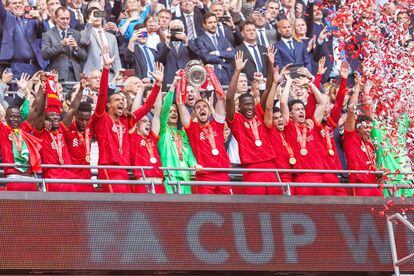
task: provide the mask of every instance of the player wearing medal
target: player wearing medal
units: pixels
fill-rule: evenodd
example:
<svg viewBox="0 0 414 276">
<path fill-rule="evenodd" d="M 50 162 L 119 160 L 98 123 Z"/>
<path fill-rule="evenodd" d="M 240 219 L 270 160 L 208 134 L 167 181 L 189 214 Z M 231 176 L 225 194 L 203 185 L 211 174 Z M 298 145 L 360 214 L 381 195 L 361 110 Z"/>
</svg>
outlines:
<svg viewBox="0 0 414 276">
<path fill-rule="evenodd" d="M 130 144 L 128 132 L 132 118 L 134 122 L 138 121 L 149 112 L 154 103 L 161 88 L 163 76 L 163 67 L 160 63 L 155 65 L 155 71 L 149 73 L 155 78 L 155 83 L 147 100 L 143 106 L 133 112 L 132 117 L 124 115 L 125 102 L 124 101 L 124 96 L 117 93 L 112 94 L 108 100 L 108 78 L 110 67 L 114 61 L 114 57 L 110 57 L 108 49 L 105 49 L 103 57 L 104 61 L 104 67 L 102 73 L 98 99 L 95 111 L 92 117 L 91 127 L 95 133 L 99 148 L 99 158 L 98 165 L 130 166 Z M 98 173 L 99 179 L 114 180 L 128 180 L 129 177 L 127 169 L 100 169 Z M 119 184 L 113 185 L 103 185 L 104 192 L 125 193 L 130 193 L 131 189 L 130 185 Z"/>
<path fill-rule="evenodd" d="M 279 85 L 280 81 L 287 72 L 285 68 L 280 74 L 277 66 L 275 70 L 274 80 L 266 102 L 266 107 L 264 119 L 265 124 L 268 129 L 269 137 L 272 142 L 273 149 L 276 157 L 274 159 L 275 168 L 280 169 L 291 169 L 295 168 L 296 160 L 292 147 L 286 137 L 284 131 L 285 127 L 285 123 L 281 112 L 279 108 L 274 106 L 274 100 L 278 90 L 279 90 L 283 87 Z M 292 173 L 279 173 L 280 178 L 282 182 L 292 182 Z"/>
<path fill-rule="evenodd" d="M 283 91 L 280 103 L 280 107 L 285 123 L 285 134 L 292 147 L 296 161 L 295 169 L 319 169 L 321 160 L 320 156 L 317 137 L 318 131 L 311 120 L 306 120 L 305 104 L 300 100 L 296 99 L 289 102 L 288 105 L 289 92 L 293 82 L 289 74 L 285 74 L 286 84 Z M 322 121 L 326 103 L 320 92 L 313 83 L 306 78 L 300 78 L 295 80 L 297 86 L 303 86 L 308 85 L 313 91 L 317 104 L 315 111 L 313 115 L 316 121 Z M 294 175 L 294 182 L 315 183 L 322 183 L 323 179 L 322 175 L 318 173 L 298 173 Z M 295 195 L 317 195 L 317 189 L 309 187 L 295 187 L 291 193 Z"/>
<path fill-rule="evenodd" d="M 0 149 L 2 162 L 15 164 L 20 166 L 8 167 L 4 167 L 4 174 L 6 178 L 34 179 L 35 173 L 40 172 L 41 157 L 39 152 L 41 148 L 41 141 L 28 133 L 30 131 L 30 127 L 27 123 L 22 123 L 20 108 L 13 106 L 6 108 L 5 118 L 7 125 L 0 123 L 0 138 L 1 142 Z M 6 183 L 6 190 L 11 191 L 38 191 L 38 185 L 35 183 Z"/>
<path fill-rule="evenodd" d="M 225 94 L 216 91 L 222 91 L 221 87 L 214 87 L 217 95 L 217 101 L 212 121 L 210 120 L 211 114 L 209 103 L 205 99 L 200 99 L 195 102 L 193 109 L 197 121 L 192 121 L 190 113 L 182 101 L 181 94 L 177 94 L 177 105 L 180 116 L 181 122 L 186 130 L 193 151 L 199 165 L 203 167 L 226 168 L 230 168 L 230 162 L 225 149 L 224 140 L 225 106 Z M 227 172 L 198 171 L 196 174 L 196 181 L 210 181 L 229 182 L 229 177 Z M 209 186 L 197 186 L 193 187 L 193 191 L 200 194 L 230 194 L 230 186 Z"/>
<path fill-rule="evenodd" d="M 339 159 L 333 133 L 338 124 L 340 118 L 345 96 L 347 91 L 346 87 L 350 68 L 348 63 L 343 62 L 340 69 L 340 75 L 341 77 L 338 91 L 333 106 L 332 105 L 328 94 L 321 94 L 325 99 L 326 105 L 323 118 L 321 122 L 315 120 L 315 117 L 312 118 L 319 135 L 317 136 L 322 160 L 320 168 L 328 170 L 342 170 L 342 166 Z M 347 194 L 345 189 L 341 188 L 332 188 L 325 187 L 321 188 L 316 188 L 316 194 L 321 195 L 335 195 L 346 196 Z M 315 97 L 311 91 L 306 107 L 306 114 L 313 114 L 316 106 Z M 337 174 L 327 173 L 322 175 L 324 183 L 340 183 Z M 320 77 L 326 72 L 325 64 L 325 60 L 324 58 L 319 61 L 318 71 L 317 76 Z"/>
<path fill-rule="evenodd" d="M 361 81 L 358 77 L 354 88 L 354 92 L 349 101 L 347 115 L 344 126 L 345 129 L 343 141 L 344 151 L 347 161 L 350 170 L 359 170 L 376 171 L 376 157 L 373 145 L 371 141 L 372 119 L 369 117 L 364 115 L 358 116 L 356 121 L 356 112 L 358 101 L 358 97 L 361 90 Z M 349 174 L 349 183 L 377 183 L 377 178 L 375 174 L 362 173 L 360 174 Z M 381 190 L 377 188 L 353 188 L 353 195 L 358 196 L 382 196 L 383 194 Z"/>
<path fill-rule="evenodd" d="M 68 115 L 61 121 L 62 105 L 56 89 L 56 75 L 46 73 L 41 76 L 42 82 L 41 91 L 38 92 L 27 120 L 33 128 L 34 135 L 42 140 L 41 144 L 42 148 L 40 152 L 43 164 L 54 164 L 58 165 L 71 164 L 71 158 L 64 137 L 64 122 L 68 120 Z M 68 169 L 58 168 L 42 168 L 42 174 L 43 178 L 47 178 L 72 179 L 77 177 Z M 75 192 L 78 185 L 61 183 L 46 183 L 46 190 L 53 192 Z M 67 114 L 73 113 L 74 105 L 71 105 Z M 76 97 L 80 97 L 82 92 L 78 89 Z"/>
<path fill-rule="evenodd" d="M 162 165 L 165 167 L 181 167 L 186 168 L 197 165 L 197 162 L 191 148 L 186 132 L 178 127 L 179 116 L 178 115 L 177 106 L 173 104 L 175 87 L 176 89 L 177 80 L 175 80 L 168 93 L 165 95 L 160 117 L 160 137 L 158 143 L 158 147 L 161 157 Z M 189 181 L 191 176 L 190 171 L 175 171 L 164 171 L 166 181 L 168 179 L 172 181 Z M 177 186 L 172 186 L 165 183 L 166 194 L 178 193 L 185 194 L 191 194 L 191 186 L 181 185 L 179 190 Z M 180 94 L 180 91 L 175 92 Z"/>
<path fill-rule="evenodd" d="M 235 71 L 230 83 L 226 99 L 226 120 L 234 136 L 238 142 L 240 158 L 243 167 L 248 169 L 257 168 L 274 168 L 274 164 L 273 159 L 276 157 L 263 120 L 267 97 L 270 89 L 269 84 L 273 84 L 273 72 L 274 50 L 272 46 L 268 47 L 269 64 L 269 73 L 267 81 L 266 89 L 261 98 L 260 104 L 254 106 L 254 99 L 252 95 L 247 92 L 239 96 L 239 112 L 236 112 L 234 99 L 237 86 L 238 78 L 246 63 L 243 59 L 243 52 L 237 52 L 235 59 Z M 243 172 L 243 181 L 248 182 L 271 182 L 275 183 L 279 182 L 274 172 Z M 260 187 L 246 186 L 243 191 L 247 194 L 282 194 L 282 189 L 279 187 Z"/>
<path fill-rule="evenodd" d="M 130 131 L 131 153 L 131 166 L 153 166 L 154 168 L 150 170 L 144 170 L 145 180 L 152 180 L 155 182 L 160 182 L 161 184 L 154 184 L 154 192 L 151 185 L 136 185 L 132 186 L 132 191 L 135 193 L 147 193 L 151 192 L 159 194 L 160 193 L 165 193 L 165 189 L 163 183 L 164 175 L 163 171 L 158 168 L 162 166 L 160 156 L 158 151 L 157 144 L 159 139 L 160 125 L 160 116 L 162 104 L 162 95 L 159 94 L 155 103 L 153 117 L 150 122 L 148 115 L 144 115 L 135 125 Z M 134 179 L 140 180 L 144 180 L 142 173 L 142 171 L 137 169 L 133 171 Z M 139 106 L 135 103 L 131 111 L 135 111 Z"/>
</svg>

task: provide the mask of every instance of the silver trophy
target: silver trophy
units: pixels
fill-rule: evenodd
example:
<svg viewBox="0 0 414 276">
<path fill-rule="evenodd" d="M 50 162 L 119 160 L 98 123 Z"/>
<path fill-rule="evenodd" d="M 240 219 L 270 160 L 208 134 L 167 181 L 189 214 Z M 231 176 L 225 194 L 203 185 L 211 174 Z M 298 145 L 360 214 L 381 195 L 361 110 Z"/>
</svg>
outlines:
<svg viewBox="0 0 414 276">
<path fill-rule="evenodd" d="M 197 88 L 204 84 L 207 78 L 207 73 L 202 62 L 198 60 L 190 60 L 186 65 L 185 69 L 186 73 L 186 77 L 188 81 L 189 84 L 194 87 Z"/>
</svg>

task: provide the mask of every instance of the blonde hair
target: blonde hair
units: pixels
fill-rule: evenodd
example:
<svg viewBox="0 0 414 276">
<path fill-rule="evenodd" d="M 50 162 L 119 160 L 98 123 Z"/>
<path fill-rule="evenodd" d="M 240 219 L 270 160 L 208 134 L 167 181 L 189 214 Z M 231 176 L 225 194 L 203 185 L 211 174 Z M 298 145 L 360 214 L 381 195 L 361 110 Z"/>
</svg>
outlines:
<svg viewBox="0 0 414 276">
<path fill-rule="evenodd" d="M 303 21 L 306 27 L 307 27 L 306 21 L 302 18 L 297 18 L 293 21 L 292 26 L 292 30 L 293 36 L 292 34 L 293 39 L 297 41 L 298 42 L 302 42 L 302 41 L 298 36 L 296 32 L 296 30 L 295 26 L 298 21 Z M 306 38 L 306 33 L 305 36 Z"/>
</svg>

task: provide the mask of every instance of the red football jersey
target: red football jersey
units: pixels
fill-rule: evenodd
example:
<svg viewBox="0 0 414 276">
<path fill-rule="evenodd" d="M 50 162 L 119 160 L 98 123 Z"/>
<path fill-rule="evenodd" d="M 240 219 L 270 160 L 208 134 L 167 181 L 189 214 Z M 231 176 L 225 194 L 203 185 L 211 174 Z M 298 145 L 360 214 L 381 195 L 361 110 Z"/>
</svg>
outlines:
<svg viewBox="0 0 414 276">
<path fill-rule="evenodd" d="M 266 128 L 263 121 L 264 117 L 264 113 L 260 105 L 257 105 L 255 109 L 255 114 L 252 120 L 246 119 L 242 114 L 238 113 L 235 114 L 233 121 L 226 120 L 233 135 L 236 139 L 238 143 L 240 159 L 242 164 L 254 163 L 272 160 L 275 156 Z M 257 128 L 257 133 L 255 133 L 255 123 Z"/>
<path fill-rule="evenodd" d="M 149 170 L 144 170 L 145 176 L 150 177 L 164 178 L 163 170 L 162 172 L 158 167 L 162 167 L 161 160 L 158 149 L 157 144 L 159 138 L 151 131 L 148 137 L 144 137 L 136 132 L 130 134 L 131 148 L 131 160 L 133 166 L 152 166 L 156 168 Z M 134 178 L 138 179 L 142 177 L 142 170 L 134 170 Z M 148 146 L 147 143 L 151 143 Z"/>
<path fill-rule="evenodd" d="M 289 164 L 289 159 L 295 158 L 290 161 L 296 160 L 294 154 L 293 149 L 286 137 L 284 132 L 278 131 L 276 127 L 272 125 L 272 127 L 268 128 L 269 137 L 272 143 L 272 145 L 275 155 L 274 161 L 276 168 L 281 169 L 290 169 L 294 168 L 294 164 Z M 292 151 L 292 156 L 288 153 L 289 147 Z"/>
</svg>

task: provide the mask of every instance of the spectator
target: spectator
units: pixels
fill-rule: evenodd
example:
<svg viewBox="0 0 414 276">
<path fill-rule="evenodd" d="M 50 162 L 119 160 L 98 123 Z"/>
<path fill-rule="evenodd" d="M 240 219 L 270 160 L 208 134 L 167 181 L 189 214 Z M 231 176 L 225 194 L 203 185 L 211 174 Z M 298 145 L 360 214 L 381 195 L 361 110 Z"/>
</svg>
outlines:
<svg viewBox="0 0 414 276">
<path fill-rule="evenodd" d="M 127 0 L 125 3 L 125 10 L 127 18 L 121 19 L 118 27 L 121 34 L 125 37 L 125 41 L 128 42 L 133 35 L 135 26 L 139 24 L 142 24 L 148 15 L 153 13 L 157 5 L 157 1 L 155 0 L 152 1 L 151 4 L 147 4 L 143 10 L 140 7 L 140 3 L 136 0 Z"/>
<path fill-rule="evenodd" d="M 233 22 L 236 26 L 236 27 L 240 27 L 240 26 L 243 21 L 241 16 L 239 12 L 234 11 L 234 10 L 230 4 L 230 0 L 221 0 L 217 2 L 220 3 L 221 3 L 224 11 L 224 16 L 229 16 L 232 18 Z"/>
<path fill-rule="evenodd" d="M 155 60 L 157 59 L 157 55 L 156 51 L 152 49 L 147 46 L 148 37 L 148 33 L 145 25 L 141 24 L 135 26 L 135 30 L 129 42 L 128 47 L 125 54 L 125 62 L 129 65 L 135 69 L 135 75 L 139 78 L 152 78 L 149 72 L 151 72 L 154 70 Z"/>
<path fill-rule="evenodd" d="M 240 32 L 236 27 L 231 16 L 225 16 L 224 13 L 223 7 L 221 4 L 217 3 L 213 3 L 210 7 L 210 12 L 216 15 L 218 19 L 218 25 L 217 34 L 220 38 L 221 39 L 227 39 L 234 48 L 236 45 L 240 45 L 242 38 Z"/>
<path fill-rule="evenodd" d="M 276 43 L 275 46 L 277 50 L 276 55 L 276 59 L 275 63 L 279 68 L 283 68 L 288 64 L 300 64 L 307 68 L 310 71 L 312 71 L 312 61 L 310 56 L 304 43 L 295 41 L 292 38 L 292 28 L 290 23 L 287 19 L 283 19 L 278 22 L 278 31 L 281 36 L 281 40 Z"/>
<path fill-rule="evenodd" d="M 85 17 L 87 21 L 86 28 L 80 33 L 81 37 L 81 43 L 86 49 L 87 53 L 87 57 L 84 66 L 83 73 L 88 74 L 97 68 L 102 68 L 103 64 L 103 49 L 107 48 L 109 51 L 109 53 L 115 60 L 110 72 L 110 81 L 116 72 L 121 68 L 121 64 L 118 50 L 118 46 L 116 38 L 114 35 L 108 32 L 104 31 L 102 23 L 103 23 L 103 18 L 95 17 L 95 13 L 100 11 L 96 8 L 91 8 L 86 12 Z"/>
<path fill-rule="evenodd" d="M 159 32 L 159 27 L 155 19 L 152 15 L 150 15 L 145 19 L 144 23 L 146 27 L 148 33 L 148 37 L 147 46 L 152 49 L 157 50 L 157 45 L 161 42 Z"/>
<path fill-rule="evenodd" d="M 265 16 L 267 20 L 274 29 L 276 30 L 277 28 L 278 17 L 280 12 L 280 3 L 276 0 L 267 0 L 265 3 L 266 13 L 265 11 Z"/>
<path fill-rule="evenodd" d="M 180 20 L 176 19 L 171 21 L 169 29 L 169 33 L 165 34 L 165 42 L 160 43 L 158 46 L 159 53 L 158 56 L 158 61 L 165 64 L 165 82 L 170 85 L 173 81 L 177 71 L 181 69 L 184 69 L 186 64 L 191 60 L 196 58 L 198 49 L 195 44 L 194 40 L 189 40 L 184 31 L 184 25 Z M 171 35 L 171 30 L 173 30 L 174 35 Z"/>
<path fill-rule="evenodd" d="M 312 37 L 315 36 L 316 36 L 317 39 L 324 28 L 325 27 L 324 18 L 320 5 L 313 5 L 313 22 L 311 22 L 311 28 L 308 28 L 308 36 Z"/>
<path fill-rule="evenodd" d="M 39 12 L 40 15 L 42 19 L 43 20 L 47 19 L 49 15 L 48 14 L 46 0 L 39 0 L 41 1 L 36 1 L 36 8 Z"/>
<path fill-rule="evenodd" d="M 56 21 L 55 12 L 57 8 L 61 7 L 60 1 L 58 0 L 46 0 L 46 4 L 48 13 L 48 17 L 45 19 L 43 19 L 43 26 L 44 24 L 45 31 L 47 31 L 51 29 L 56 26 Z"/>
<path fill-rule="evenodd" d="M 69 28 L 70 14 L 68 10 L 64 7 L 60 7 L 55 11 L 56 21 L 56 26 L 45 33 L 42 40 L 42 55 L 44 59 L 49 60 L 49 70 L 56 70 L 58 73 L 59 81 L 80 81 L 80 73 L 82 72 L 81 63 L 87 59 L 87 53 L 80 43 L 80 33 L 77 31 Z"/>
<path fill-rule="evenodd" d="M 276 43 L 277 33 L 276 29 L 269 23 L 268 22 L 265 16 L 265 13 L 263 13 L 259 11 L 256 11 L 252 14 L 251 19 L 254 23 L 256 27 L 257 35 L 257 43 L 262 46 L 266 47 L 266 48 L 275 43 Z"/>
<path fill-rule="evenodd" d="M 190 40 L 194 39 L 200 36 L 204 33 L 203 24 L 203 17 L 206 11 L 203 5 L 199 1 L 197 8 L 195 5 L 193 0 L 182 0 L 180 3 L 180 9 L 172 8 L 173 15 L 173 19 L 180 19 L 184 24 L 185 28 L 185 32 Z"/>
<path fill-rule="evenodd" d="M 213 64 L 215 73 L 217 76 L 221 84 L 228 85 L 233 72 L 231 62 L 235 55 L 235 51 L 228 41 L 218 39 L 217 34 L 217 18 L 214 14 L 208 13 L 204 17 L 204 27 L 206 30 L 206 32 L 196 40 L 197 46 L 200 52 L 200 56 L 205 63 Z"/>
<path fill-rule="evenodd" d="M 262 73 L 265 76 L 267 76 L 268 59 L 266 47 L 257 44 L 257 34 L 255 25 L 251 22 L 247 21 L 242 26 L 243 43 L 238 47 L 238 50 L 243 52 L 243 54 L 247 61 L 246 65 L 242 72 L 248 77 L 250 82 L 253 81 L 255 73 L 258 72 Z"/>
<path fill-rule="evenodd" d="M 83 6 L 83 0 L 66 0 L 67 9 L 69 10 L 70 14 L 70 21 L 69 26 L 73 29 L 79 30 L 80 31 L 83 26 L 85 22 L 82 10 Z"/>
<path fill-rule="evenodd" d="M 0 24 L 2 27 L 3 33 L 0 51 L 0 61 L 7 61 L 10 65 L 15 78 L 20 78 L 22 73 L 27 73 L 31 75 L 38 71 L 46 68 L 47 63 L 42 59 L 41 52 L 40 40 L 43 30 L 42 18 L 37 10 L 31 10 L 29 14 L 30 18 L 24 18 L 24 9 L 22 0 L 6 0 L 6 8 L 5 8 L 2 0 L 0 4 Z"/>
<path fill-rule="evenodd" d="M 169 26 L 170 23 L 172 18 L 172 14 L 169 10 L 165 9 L 163 9 L 159 11 L 157 15 L 157 20 L 160 30 L 160 36 L 162 37 L 168 32 Z"/>
<path fill-rule="evenodd" d="M 296 17 L 301 17 L 303 13 L 303 5 L 302 1 L 297 2 L 296 0 L 281 0 L 281 8 L 279 16 L 279 20 L 283 19 L 287 19 L 288 21 L 293 22 L 294 21 Z"/>
</svg>

